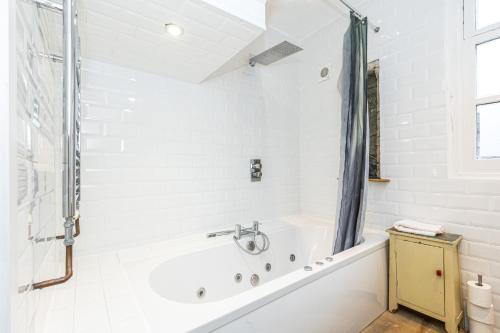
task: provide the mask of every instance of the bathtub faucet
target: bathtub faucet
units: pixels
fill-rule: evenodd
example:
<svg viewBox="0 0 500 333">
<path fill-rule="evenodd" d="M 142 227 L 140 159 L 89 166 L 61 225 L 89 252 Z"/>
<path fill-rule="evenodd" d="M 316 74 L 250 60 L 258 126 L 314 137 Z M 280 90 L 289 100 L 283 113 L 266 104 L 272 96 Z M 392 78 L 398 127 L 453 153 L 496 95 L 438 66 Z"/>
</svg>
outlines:
<svg viewBox="0 0 500 333">
<path fill-rule="evenodd" d="M 225 235 L 229 235 L 234 234 L 234 238 L 238 240 L 245 236 L 254 236 L 259 235 L 260 231 L 259 232 L 259 227 L 260 223 L 258 221 L 254 221 L 252 227 L 244 227 L 242 228 L 241 224 L 236 224 L 234 229 L 215 232 L 209 233 L 207 234 L 207 238 L 212 238 Z"/>
<path fill-rule="evenodd" d="M 234 230 L 227 230 L 210 233 L 207 234 L 207 238 L 213 238 L 218 236 L 234 234 L 233 239 L 236 245 L 243 251 L 250 255 L 257 255 L 268 250 L 270 245 L 270 241 L 266 234 L 258 229 L 260 224 L 258 221 L 254 221 L 251 227 L 246 227 L 242 228 L 241 224 L 236 224 Z M 249 237 L 246 247 L 240 244 L 240 240 L 244 237 Z M 262 244 L 261 246 L 256 238 L 259 238 Z"/>
</svg>

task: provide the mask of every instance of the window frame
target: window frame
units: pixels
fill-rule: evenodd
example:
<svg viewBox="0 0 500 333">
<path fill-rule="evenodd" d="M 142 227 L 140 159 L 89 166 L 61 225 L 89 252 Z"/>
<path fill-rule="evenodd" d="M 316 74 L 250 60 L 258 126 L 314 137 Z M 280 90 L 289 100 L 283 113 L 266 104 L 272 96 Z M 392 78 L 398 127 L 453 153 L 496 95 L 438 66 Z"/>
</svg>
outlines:
<svg viewBox="0 0 500 333">
<path fill-rule="evenodd" d="M 479 35 L 487 32 L 493 30 L 500 29 L 500 22 L 495 23 L 484 27 L 479 29 L 476 28 L 476 0 L 464 0 L 463 6 L 463 10 L 464 34 L 465 39 Z"/>
<path fill-rule="evenodd" d="M 452 142 L 451 175 L 456 177 L 477 178 L 500 178 L 500 158 L 495 157 L 487 158 L 477 158 L 478 141 L 477 130 L 478 132 L 477 106 L 500 102 L 500 95 L 491 96 L 480 98 L 476 98 L 477 84 L 476 80 L 477 58 L 476 49 L 478 45 L 500 38 L 500 22 L 476 30 L 475 9 L 476 0 L 463 0 L 460 17 L 462 27 L 458 41 L 457 53 L 451 52 L 450 57 L 455 57 L 457 62 L 457 73 L 450 79 L 458 81 L 458 93 L 455 97 L 453 107 L 456 111 L 456 117 L 452 114 L 451 124 Z"/>
</svg>

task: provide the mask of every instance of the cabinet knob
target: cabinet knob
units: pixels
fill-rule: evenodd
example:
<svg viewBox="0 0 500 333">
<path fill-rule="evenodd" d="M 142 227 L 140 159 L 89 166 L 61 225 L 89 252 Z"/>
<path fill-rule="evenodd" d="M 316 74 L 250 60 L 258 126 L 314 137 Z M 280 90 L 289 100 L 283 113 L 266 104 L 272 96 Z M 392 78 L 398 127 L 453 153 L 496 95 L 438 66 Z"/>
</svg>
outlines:
<svg viewBox="0 0 500 333">
<path fill-rule="evenodd" d="M 442 271 L 440 270 L 436 270 L 436 276 L 441 277 L 442 275 Z"/>
</svg>

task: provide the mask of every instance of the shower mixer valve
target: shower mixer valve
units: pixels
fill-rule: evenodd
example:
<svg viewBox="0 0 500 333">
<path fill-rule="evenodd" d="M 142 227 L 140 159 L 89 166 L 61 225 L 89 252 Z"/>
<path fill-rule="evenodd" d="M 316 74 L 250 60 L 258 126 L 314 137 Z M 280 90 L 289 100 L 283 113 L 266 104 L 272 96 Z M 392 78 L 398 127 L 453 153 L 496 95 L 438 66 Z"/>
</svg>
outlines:
<svg viewBox="0 0 500 333">
<path fill-rule="evenodd" d="M 251 180 L 252 182 L 256 182 L 261 181 L 262 177 L 262 164 L 260 159 L 251 159 L 250 162 L 250 172 Z"/>
</svg>

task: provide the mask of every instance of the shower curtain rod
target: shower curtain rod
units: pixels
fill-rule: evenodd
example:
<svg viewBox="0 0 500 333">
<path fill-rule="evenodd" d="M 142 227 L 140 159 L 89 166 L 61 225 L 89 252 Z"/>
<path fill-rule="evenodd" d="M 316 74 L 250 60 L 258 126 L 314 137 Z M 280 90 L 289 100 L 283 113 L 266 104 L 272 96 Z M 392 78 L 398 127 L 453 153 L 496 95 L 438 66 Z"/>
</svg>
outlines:
<svg viewBox="0 0 500 333">
<path fill-rule="evenodd" d="M 343 0 L 339 0 L 340 2 L 350 10 L 357 16 L 361 19 L 365 17 L 367 17 L 363 15 L 355 9 L 349 4 L 345 1 Z M 368 24 L 372 26 L 375 33 L 377 33 L 380 31 L 380 27 L 375 25 L 369 21 L 368 20 Z"/>
</svg>

